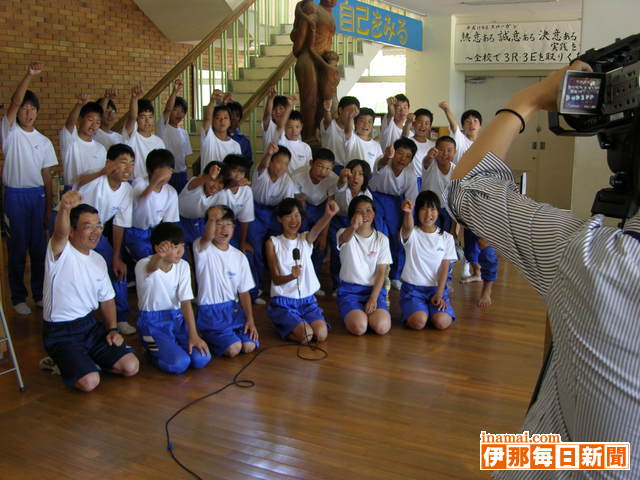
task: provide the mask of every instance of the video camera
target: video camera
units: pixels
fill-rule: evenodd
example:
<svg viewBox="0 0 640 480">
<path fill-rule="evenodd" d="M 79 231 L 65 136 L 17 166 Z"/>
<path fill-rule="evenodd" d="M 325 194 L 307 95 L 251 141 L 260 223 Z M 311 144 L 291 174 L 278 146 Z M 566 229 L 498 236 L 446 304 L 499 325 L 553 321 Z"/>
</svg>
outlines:
<svg viewBox="0 0 640 480">
<path fill-rule="evenodd" d="M 593 67 L 593 72 L 567 71 L 558 100 L 558 112 L 549 112 L 549 129 L 556 134 L 564 136 L 591 136 L 597 134 L 600 147 L 607 151 L 607 162 L 613 174 L 610 179 L 611 188 L 602 189 L 596 195 L 592 208 L 592 214 L 603 214 L 610 217 L 624 219 L 634 216 L 640 203 L 640 33 L 615 42 L 607 47 L 589 50 L 577 58 Z M 572 130 L 560 126 L 560 115 Z"/>
</svg>

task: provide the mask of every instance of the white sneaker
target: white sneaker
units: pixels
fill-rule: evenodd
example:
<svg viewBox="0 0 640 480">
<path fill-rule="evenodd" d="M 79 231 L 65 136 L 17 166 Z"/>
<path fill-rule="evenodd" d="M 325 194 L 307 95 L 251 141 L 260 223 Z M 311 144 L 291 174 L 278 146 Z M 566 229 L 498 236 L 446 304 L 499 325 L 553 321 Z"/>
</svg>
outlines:
<svg viewBox="0 0 640 480">
<path fill-rule="evenodd" d="M 131 325 L 126 321 L 122 321 L 117 323 L 117 327 L 119 331 L 122 335 L 131 335 L 136 333 L 136 328 Z"/>
<path fill-rule="evenodd" d="M 392 280 L 391 283 L 392 288 L 397 289 L 395 290 L 400 290 L 402 285 L 402 284 L 401 280 Z"/>
<path fill-rule="evenodd" d="M 39 368 L 42 370 L 51 371 L 53 375 L 54 374 L 57 375 L 61 375 L 61 373 L 59 367 L 55 363 L 51 357 L 46 357 L 42 359 L 41 359 L 39 363 Z"/>
<path fill-rule="evenodd" d="M 20 303 L 16 304 L 15 303 L 14 308 L 17 313 L 21 315 L 30 315 L 32 312 L 28 305 L 24 302 Z"/>
<path fill-rule="evenodd" d="M 326 294 L 324 290 L 320 289 L 316 292 L 316 294 L 315 295 L 320 297 L 324 297 Z"/>
<path fill-rule="evenodd" d="M 267 301 L 260 297 L 257 297 L 254 301 L 253 303 L 259 305 L 266 305 Z"/>
</svg>

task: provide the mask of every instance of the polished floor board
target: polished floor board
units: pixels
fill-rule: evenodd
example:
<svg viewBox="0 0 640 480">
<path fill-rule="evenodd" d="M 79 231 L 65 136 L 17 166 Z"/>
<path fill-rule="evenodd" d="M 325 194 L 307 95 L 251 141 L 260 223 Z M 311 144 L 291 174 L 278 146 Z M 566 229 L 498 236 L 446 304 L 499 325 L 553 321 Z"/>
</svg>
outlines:
<svg viewBox="0 0 640 480">
<path fill-rule="evenodd" d="M 334 299 L 328 296 L 319 302 L 333 326 L 325 347 L 330 356 L 322 361 L 305 361 L 297 358 L 298 347 L 290 346 L 266 351 L 239 377 L 256 381 L 254 389 L 232 387 L 191 407 L 172 422 L 172 439 L 176 455 L 204 479 L 468 479 L 488 477 L 477 469 L 480 430 L 500 433 L 519 429 L 541 364 L 545 313 L 544 304 L 513 267 L 503 262 L 494 291 L 494 306 L 483 310 L 475 306 L 481 284 L 455 285 L 452 300 L 459 320 L 447 331 L 412 332 L 397 323 L 397 292 L 391 292 L 394 325 L 389 335 L 381 337 L 371 334 L 358 338 L 349 335 L 338 318 Z M 124 379 L 105 374 L 97 390 L 87 396 L 62 386 L 60 378 L 38 370 L 37 364 L 43 353 L 39 315 L 19 319 L 7 308 L 7 312 L 28 391 L 18 393 L 13 375 L 0 376 L 0 479 L 186 479 L 191 477 L 174 464 L 166 450 L 163 422 L 183 404 L 225 385 L 250 358 L 247 354 L 234 359 L 216 359 L 204 369 L 175 377 L 155 370 L 143 355 L 136 338 L 129 342 L 137 346 L 142 367 L 138 377 Z M 262 306 L 256 312 L 263 346 L 282 343 L 275 335 Z M 302 356 L 318 355 L 306 349 L 299 350 Z"/>
</svg>

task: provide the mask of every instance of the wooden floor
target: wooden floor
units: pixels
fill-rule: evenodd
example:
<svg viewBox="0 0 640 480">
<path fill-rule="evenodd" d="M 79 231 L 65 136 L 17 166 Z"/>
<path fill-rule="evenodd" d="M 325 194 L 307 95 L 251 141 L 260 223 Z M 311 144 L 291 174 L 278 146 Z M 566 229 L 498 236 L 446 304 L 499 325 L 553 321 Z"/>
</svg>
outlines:
<svg viewBox="0 0 640 480">
<path fill-rule="evenodd" d="M 499 433 L 519 430 L 541 364 L 545 312 L 543 303 L 513 268 L 501 262 L 500 277 L 494 288 L 494 306 L 481 312 L 473 303 L 480 291 L 480 284 L 456 285 L 452 298 L 459 319 L 449 331 L 407 331 L 397 324 L 397 292 L 392 293 L 392 311 L 395 322 L 390 334 L 380 338 L 372 334 L 359 338 L 349 335 L 339 320 L 333 297 L 320 302 L 333 326 L 326 345 L 330 357 L 317 363 L 297 359 L 295 347 L 266 351 L 242 376 L 256 381 L 255 389 L 231 388 L 192 407 L 174 421 L 172 431 L 175 454 L 204 479 L 461 479 L 488 478 L 479 468 L 479 431 Z M 173 462 L 165 449 L 164 421 L 178 408 L 193 399 L 226 384 L 249 358 L 216 359 L 205 369 L 173 377 L 155 370 L 141 354 L 141 372 L 130 380 L 106 375 L 95 392 L 85 395 L 64 387 L 59 377 L 38 370 L 38 361 L 43 355 L 40 318 L 18 319 L 8 306 L 7 311 L 27 389 L 25 393 L 18 393 L 14 375 L 0 376 L 0 479 L 191 479 Z M 279 343 L 262 307 L 257 307 L 257 321 L 264 347 Z"/>
</svg>

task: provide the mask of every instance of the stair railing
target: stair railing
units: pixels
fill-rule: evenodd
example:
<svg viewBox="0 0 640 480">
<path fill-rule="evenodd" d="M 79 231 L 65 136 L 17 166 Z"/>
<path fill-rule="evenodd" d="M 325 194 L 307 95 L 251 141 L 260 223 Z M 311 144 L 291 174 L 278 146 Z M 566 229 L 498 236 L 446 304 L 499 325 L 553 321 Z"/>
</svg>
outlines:
<svg viewBox="0 0 640 480">
<path fill-rule="evenodd" d="M 152 101 L 157 112 L 161 112 L 170 93 L 171 85 L 176 78 L 181 77 L 184 85 L 183 96 L 189 106 L 189 111 L 185 119 L 186 128 L 191 131 L 195 130 L 196 121 L 201 120 L 204 108 L 209 102 L 209 98 L 215 89 L 228 90 L 228 81 L 239 79 L 240 67 L 248 67 L 252 57 L 261 56 L 261 46 L 269 44 L 271 34 L 280 30 L 280 25 L 290 23 L 289 12 L 290 0 L 244 0 L 231 12 L 184 57 L 145 94 L 144 98 Z M 119 131 L 124 124 L 126 113 L 113 128 Z"/>
</svg>

